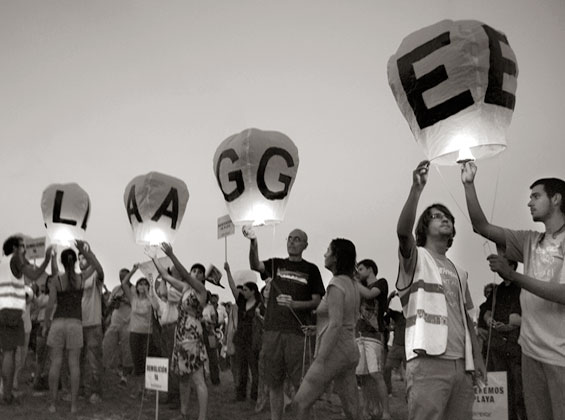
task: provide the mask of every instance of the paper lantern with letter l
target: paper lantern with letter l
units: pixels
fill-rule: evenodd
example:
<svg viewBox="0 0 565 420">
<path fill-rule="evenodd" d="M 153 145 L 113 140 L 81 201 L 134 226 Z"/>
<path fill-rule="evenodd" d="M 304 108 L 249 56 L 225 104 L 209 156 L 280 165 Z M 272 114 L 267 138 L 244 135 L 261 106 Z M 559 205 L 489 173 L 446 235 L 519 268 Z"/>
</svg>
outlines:
<svg viewBox="0 0 565 420">
<path fill-rule="evenodd" d="M 128 218 L 134 234 L 136 242 L 141 245 L 157 245 L 163 242 L 173 242 L 183 217 L 188 202 L 189 194 L 186 184 L 180 179 L 157 172 L 151 172 L 136 177 L 127 185 L 124 195 L 124 201 Z"/>
<path fill-rule="evenodd" d="M 65 184 L 50 184 L 43 192 L 41 202 L 41 207 L 44 221 L 50 241 L 54 244 L 68 247 L 77 239 L 82 240 L 84 239 L 90 212 L 90 200 L 88 194 L 77 183 L 69 183 Z"/>
<path fill-rule="evenodd" d="M 225 200 L 232 222 L 239 225 L 246 224 L 260 225 L 278 223 L 283 220 L 288 198 L 297 173 L 299 161 L 297 148 L 289 137 L 279 132 L 273 131 L 264 131 L 254 128 L 250 128 L 229 137 L 220 144 L 214 156 L 213 165 L 217 181 Z"/>
<path fill-rule="evenodd" d="M 429 160 L 437 164 L 452 165 L 459 161 L 477 159 L 493 156 L 506 149 L 506 132 L 510 124 L 515 105 L 518 69 L 515 55 L 504 34 L 478 21 L 455 21 L 445 20 L 413 33 L 406 37 L 388 63 L 388 80 L 395 98 L 417 141 L 423 148 Z"/>
</svg>

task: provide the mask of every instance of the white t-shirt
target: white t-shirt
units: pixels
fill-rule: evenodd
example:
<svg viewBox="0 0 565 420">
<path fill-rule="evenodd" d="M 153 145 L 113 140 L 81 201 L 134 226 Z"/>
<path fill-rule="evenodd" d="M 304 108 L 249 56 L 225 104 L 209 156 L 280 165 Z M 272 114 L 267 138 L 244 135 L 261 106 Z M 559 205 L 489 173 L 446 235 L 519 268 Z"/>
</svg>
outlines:
<svg viewBox="0 0 565 420">
<path fill-rule="evenodd" d="M 89 278 L 85 280 L 82 299 L 82 326 L 85 327 L 96 326 L 101 325 L 102 321 L 101 293 L 102 285 L 100 281 L 98 281 L 98 273 L 95 271 Z"/>
<path fill-rule="evenodd" d="M 519 342 L 525 355 L 544 363 L 560 366 L 565 366 L 565 305 L 549 301 L 537 296 L 523 288 L 520 297 L 520 301 L 522 312 L 521 328 Z M 506 239 L 506 257 L 524 263 L 524 274 L 541 281 L 554 283 L 565 284 L 565 270 L 563 269 L 565 253 L 565 233 L 558 234 L 557 238 L 534 231 L 517 231 L 505 229 Z"/>
</svg>

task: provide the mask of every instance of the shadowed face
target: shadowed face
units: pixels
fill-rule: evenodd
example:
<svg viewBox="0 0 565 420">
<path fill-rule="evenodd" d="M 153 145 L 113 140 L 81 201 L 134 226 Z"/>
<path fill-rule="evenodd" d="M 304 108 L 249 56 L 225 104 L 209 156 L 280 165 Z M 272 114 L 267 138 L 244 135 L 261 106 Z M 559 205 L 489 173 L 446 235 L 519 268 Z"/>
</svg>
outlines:
<svg viewBox="0 0 565 420">
<path fill-rule="evenodd" d="M 289 256 L 296 256 L 301 257 L 303 252 L 306 248 L 308 244 L 307 237 L 306 233 L 298 229 L 294 229 L 296 230 L 291 231 L 287 239 L 287 249 Z"/>
<path fill-rule="evenodd" d="M 530 196 L 530 200 L 528 203 L 532 217 L 533 221 L 544 221 L 551 213 L 551 201 L 544 188 L 543 185 L 537 185 L 532 188 Z"/>
</svg>

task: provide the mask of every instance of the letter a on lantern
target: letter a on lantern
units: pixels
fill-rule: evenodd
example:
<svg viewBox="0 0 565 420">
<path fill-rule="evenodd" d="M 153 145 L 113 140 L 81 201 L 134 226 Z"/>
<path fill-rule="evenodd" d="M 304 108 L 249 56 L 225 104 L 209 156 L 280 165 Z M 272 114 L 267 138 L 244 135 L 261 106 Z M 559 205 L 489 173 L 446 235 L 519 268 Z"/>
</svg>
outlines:
<svg viewBox="0 0 565 420">
<path fill-rule="evenodd" d="M 124 202 L 128 218 L 130 223 L 137 243 L 144 245 L 154 245 L 164 242 L 173 242 L 187 206 L 189 195 L 188 189 L 183 180 L 157 172 L 151 172 L 147 174 L 135 177 L 126 187 L 124 195 Z"/>
<path fill-rule="evenodd" d="M 42 195 L 41 205 L 44 221 L 51 243 L 64 246 L 70 246 L 76 238 L 80 240 L 84 239 L 90 212 L 90 202 L 88 194 L 76 183 L 70 183 L 66 184 L 51 184 L 44 191 Z"/>
<path fill-rule="evenodd" d="M 233 223 L 238 225 L 247 224 L 257 225 L 278 223 L 283 220 L 290 191 L 295 180 L 299 162 L 297 149 L 293 142 L 284 134 L 274 131 L 264 131 L 254 128 L 250 128 L 229 137 L 221 143 L 216 151 L 213 163 L 215 175 Z"/>
<path fill-rule="evenodd" d="M 452 165 L 462 160 L 484 158 L 498 154 L 506 148 L 506 132 L 510 124 L 515 104 L 518 71 L 516 58 L 504 34 L 478 21 L 455 21 L 445 20 L 408 35 L 388 63 L 388 77 L 390 86 L 400 109 L 408 122 L 417 142 L 424 150 L 428 159 L 437 164 Z"/>
</svg>

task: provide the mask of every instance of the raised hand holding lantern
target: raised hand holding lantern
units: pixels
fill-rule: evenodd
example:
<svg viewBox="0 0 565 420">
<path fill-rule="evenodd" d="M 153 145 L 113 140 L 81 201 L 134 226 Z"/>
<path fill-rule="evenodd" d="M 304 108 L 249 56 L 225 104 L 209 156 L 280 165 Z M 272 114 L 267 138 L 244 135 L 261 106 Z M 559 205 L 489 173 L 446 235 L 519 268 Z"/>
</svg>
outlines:
<svg viewBox="0 0 565 420">
<path fill-rule="evenodd" d="M 172 243 L 181 223 L 188 202 L 189 194 L 186 184 L 180 179 L 157 172 L 152 172 L 135 177 L 126 187 L 124 195 L 124 202 L 129 220 L 137 243 L 143 245 L 157 245 L 162 242 L 168 242 Z"/>
<path fill-rule="evenodd" d="M 399 107 L 408 122 L 418 144 L 422 146 L 429 160 L 437 164 L 452 165 L 460 161 L 477 159 L 496 155 L 506 148 L 506 132 L 513 114 L 518 71 L 516 58 L 504 34 L 480 22 L 471 20 L 461 21 L 444 20 L 413 33 L 406 37 L 388 63 L 388 75 L 389 83 Z"/>
<path fill-rule="evenodd" d="M 293 142 L 284 134 L 274 131 L 264 131 L 254 128 L 250 128 L 229 137 L 221 143 L 215 153 L 213 162 L 216 178 L 225 200 L 233 224 L 250 224 L 257 225 L 278 223 L 283 219 L 290 191 L 295 179 L 299 164 L 298 151 Z"/>
<path fill-rule="evenodd" d="M 70 246 L 76 239 L 83 240 L 86 231 L 90 210 L 90 202 L 88 194 L 77 183 L 68 183 L 66 184 L 51 184 L 43 191 L 41 205 L 44 221 L 51 243 L 64 246 Z"/>
</svg>

